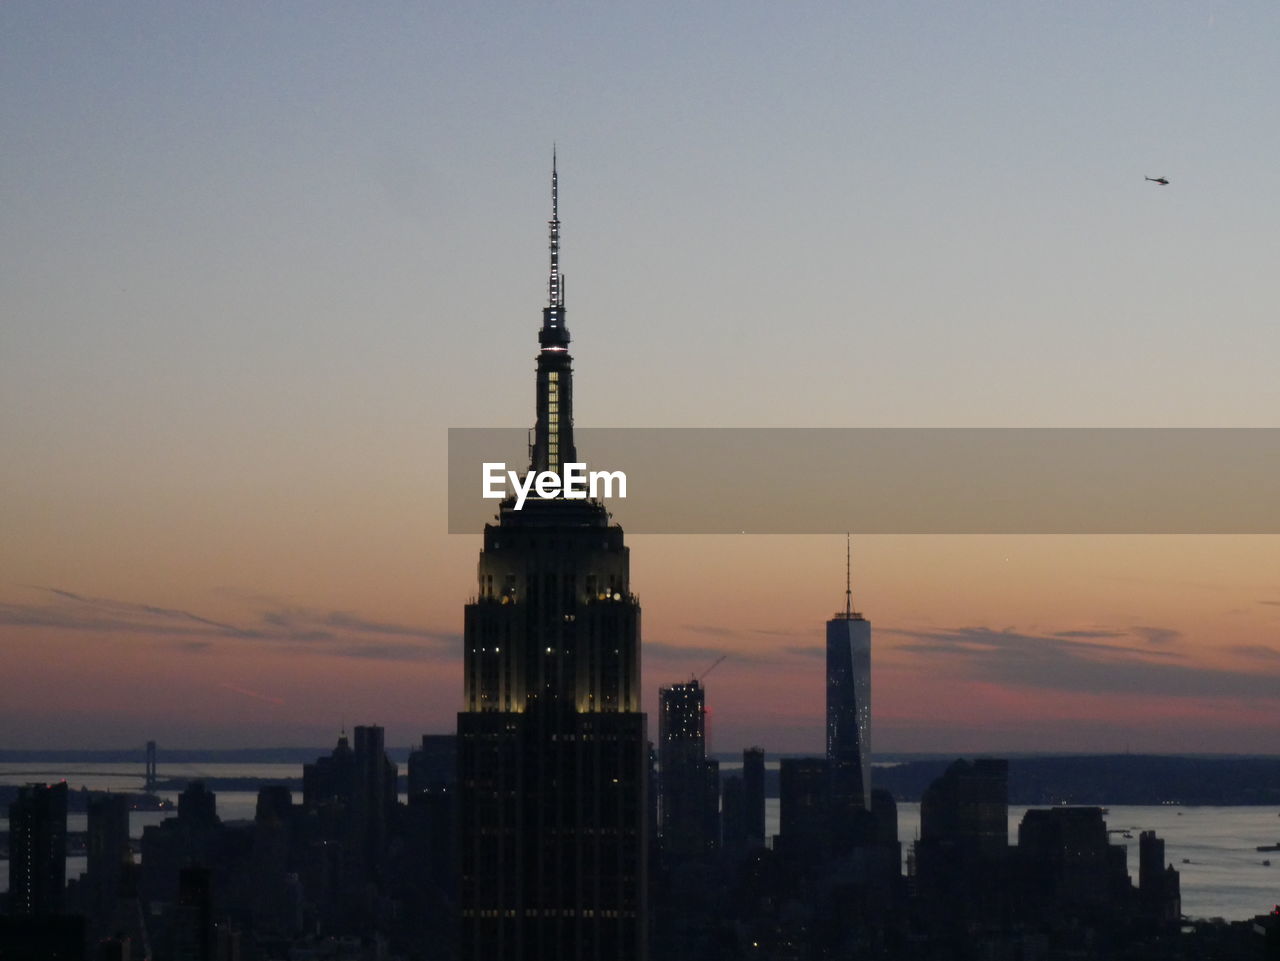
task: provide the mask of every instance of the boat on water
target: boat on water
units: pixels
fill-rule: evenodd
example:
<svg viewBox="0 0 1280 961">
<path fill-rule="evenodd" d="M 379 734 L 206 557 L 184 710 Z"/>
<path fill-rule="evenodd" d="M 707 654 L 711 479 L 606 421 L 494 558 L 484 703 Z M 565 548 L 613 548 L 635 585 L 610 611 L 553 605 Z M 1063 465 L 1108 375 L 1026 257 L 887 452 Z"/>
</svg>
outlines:
<svg viewBox="0 0 1280 961">
<path fill-rule="evenodd" d="M 1280 851 L 1280 842 L 1275 844 L 1265 845 L 1260 845 L 1255 848 L 1259 852 Z"/>
</svg>

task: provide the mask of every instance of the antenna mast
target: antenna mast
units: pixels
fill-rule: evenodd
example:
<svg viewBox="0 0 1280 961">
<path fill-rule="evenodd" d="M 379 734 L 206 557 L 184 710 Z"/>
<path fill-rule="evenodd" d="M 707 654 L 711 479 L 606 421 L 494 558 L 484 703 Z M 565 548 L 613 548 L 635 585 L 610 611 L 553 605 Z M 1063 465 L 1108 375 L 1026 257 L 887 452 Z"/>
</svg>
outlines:
<svg viewBox="0 0 1280 961">
<path fill-rule="evenodd" d="M 851 618 L 853 612 L 851 598 L 851 536 L 847 531 L 846 539 L 846 616 Z"/>
<path fill-rule="evenodd" d="M 550 236 L 549 246 L 550 254 L 549 295 L 549 306 L 553 308 L 563 307 L 564 303 L 563 283 L 559 270 L 559 231 L 560 223 L 558 217 L 558 182 L 556 149 L 553 144 L 553 167 L 551 184 L 552 198 L 552 218 L 549 222 Z"/>
</svg>

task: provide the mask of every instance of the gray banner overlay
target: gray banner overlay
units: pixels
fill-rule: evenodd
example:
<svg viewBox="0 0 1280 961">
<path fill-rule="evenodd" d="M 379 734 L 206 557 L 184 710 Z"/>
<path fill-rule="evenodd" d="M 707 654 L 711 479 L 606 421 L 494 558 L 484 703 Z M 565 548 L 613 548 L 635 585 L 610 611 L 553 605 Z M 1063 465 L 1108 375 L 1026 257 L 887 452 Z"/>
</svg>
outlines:
<svg viewBox="0 0 1280 961">
<path fill-rule="evenodd" d="M 1280 534 L 1280 428 L 1155 429 L 751 428 L 577 428 L 575 434 L 578 457 L 592 471 L 624 471 L 628 497 L 606 500 L 615 520 L 631 533 L 1157 534 Z M 481 498 L 483 463 L 500 462 L 521 474 L 529 469 L 527 429 L 453 428 L 449 429 L 449 533 L 477 533 L 498 514 L 499 500 Z"/>
</svg>

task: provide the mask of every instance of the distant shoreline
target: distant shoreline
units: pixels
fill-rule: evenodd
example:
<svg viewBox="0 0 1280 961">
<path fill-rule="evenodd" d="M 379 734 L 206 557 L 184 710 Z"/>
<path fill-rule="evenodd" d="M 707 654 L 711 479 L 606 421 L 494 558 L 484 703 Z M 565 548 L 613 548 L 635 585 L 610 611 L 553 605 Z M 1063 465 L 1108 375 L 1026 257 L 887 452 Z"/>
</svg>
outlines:
<svg viewBox="0 0 1280 961">
<path fill-rule="evenodd" d="M 1280 812 L 1280 756 L 1140 755 L 1106 755 L 1004 755 L 1009 761 L 1008 799 L 1011 805 L 1047 806 L 1060 804 L 1095 805 L 1275 806 Z M 214 791 L 254 791 L 269 784 L 300 791 L 302 786 L 302 765 L 330 752 L 321 748 L 284 748 L 223 751 L 159 751 L 159 790 L 173 794 L 197 779 Z M 887 789 L 900 802 L 917 802 L 929 786 L 957 757 L 934 755 L 878 755 L 872 779 L 875 787 Z M 64 776 L 72 781 L 78 772 L 57 773 L 60 765 L 108 764 L 135 765 L 140 779 L 144 762 L 141 751 L 76 751 L 54 752 L 0 750 L 0 765 L 43 765 L 31 778 Z M 224 766 L 273 764 L 296 766 L 296 772 L 275 776 L 239 771 L 209 771 L 176 776 L 164 768 L 186 764 Z M 766 796 L 778 797 L 778 755 L 773 755 L 765 774 Z M 738 754 L 722 753 L 722 778 L 735 776 Z M 401 766 L 399 791 L 407 790 L 404 762 L 408 748 L 396 753 Z M 11 785 L 24 772 L 0 770 Z M 9 793 L 0 786 L 0 802 Z M 122 778 L 136 775 L 116 771 Z"/>
<path fill-rule="evenodd" d="M 957 758 L 996 757 L 1012 761 L 1115 758 L 1138 759 L 1146 758 L 1239 761 L 1243 760 L 1280 761 L 1280 754 L 1191 752 L 1171 754 L 1155 753 L 996 751 L 971 751 L 967 752 L 891 752 L 874 754 L 875 765 L 929 762 L 949 762 Z M 157 750 L 158 762 L 178 764 L 213 763 L 309 763 L 333 750 L 333 744 L 322 746 L 247 748 L 179 748 L 162 747 Z M 0 748 L 0 764 L 37 763 L 47 761 L 66 763 L 145 763 L 145 749 L 138 747 L 104 749 Z M 741 761 L 742 751 L 710 751 L 707 756 L 724 762 Z M 388 746 L 385 750 L 392 759 L 406 760 L 417 744 L 400 747 Z M 767 759 L 817 756 L 817 752 L 790 751 L 774 752 L 766 750 Z"/>
</svg>

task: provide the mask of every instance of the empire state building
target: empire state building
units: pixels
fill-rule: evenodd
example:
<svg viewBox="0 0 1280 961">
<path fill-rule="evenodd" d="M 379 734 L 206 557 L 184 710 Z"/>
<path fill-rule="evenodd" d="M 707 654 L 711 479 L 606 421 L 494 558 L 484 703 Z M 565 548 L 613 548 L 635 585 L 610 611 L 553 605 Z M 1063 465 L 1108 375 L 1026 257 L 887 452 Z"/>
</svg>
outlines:
<svg viewBox="0 0 1280 961">
<path fill-rule="evenodd" d="M 461 957 L 469 961 L 641 961 L 646 955 L 646 719 L 640 708 L 640 607 L 629 587 L 629 559 L 622 532 L 599 501 L 530 497 L 518 511 L 514 499 L 502 502 L 496 522 L 485 526 L 477 594 L 465 608 L 464 709 L 458 716 L 461 829 Z M 548 304 L 543 308 L 536 368 L 536 417 L 530 470 L 558 472 L 576 459 L 572 410 L 572 366 L 559 255 L 558 182 L 553 159 Z"/>
</svg>

